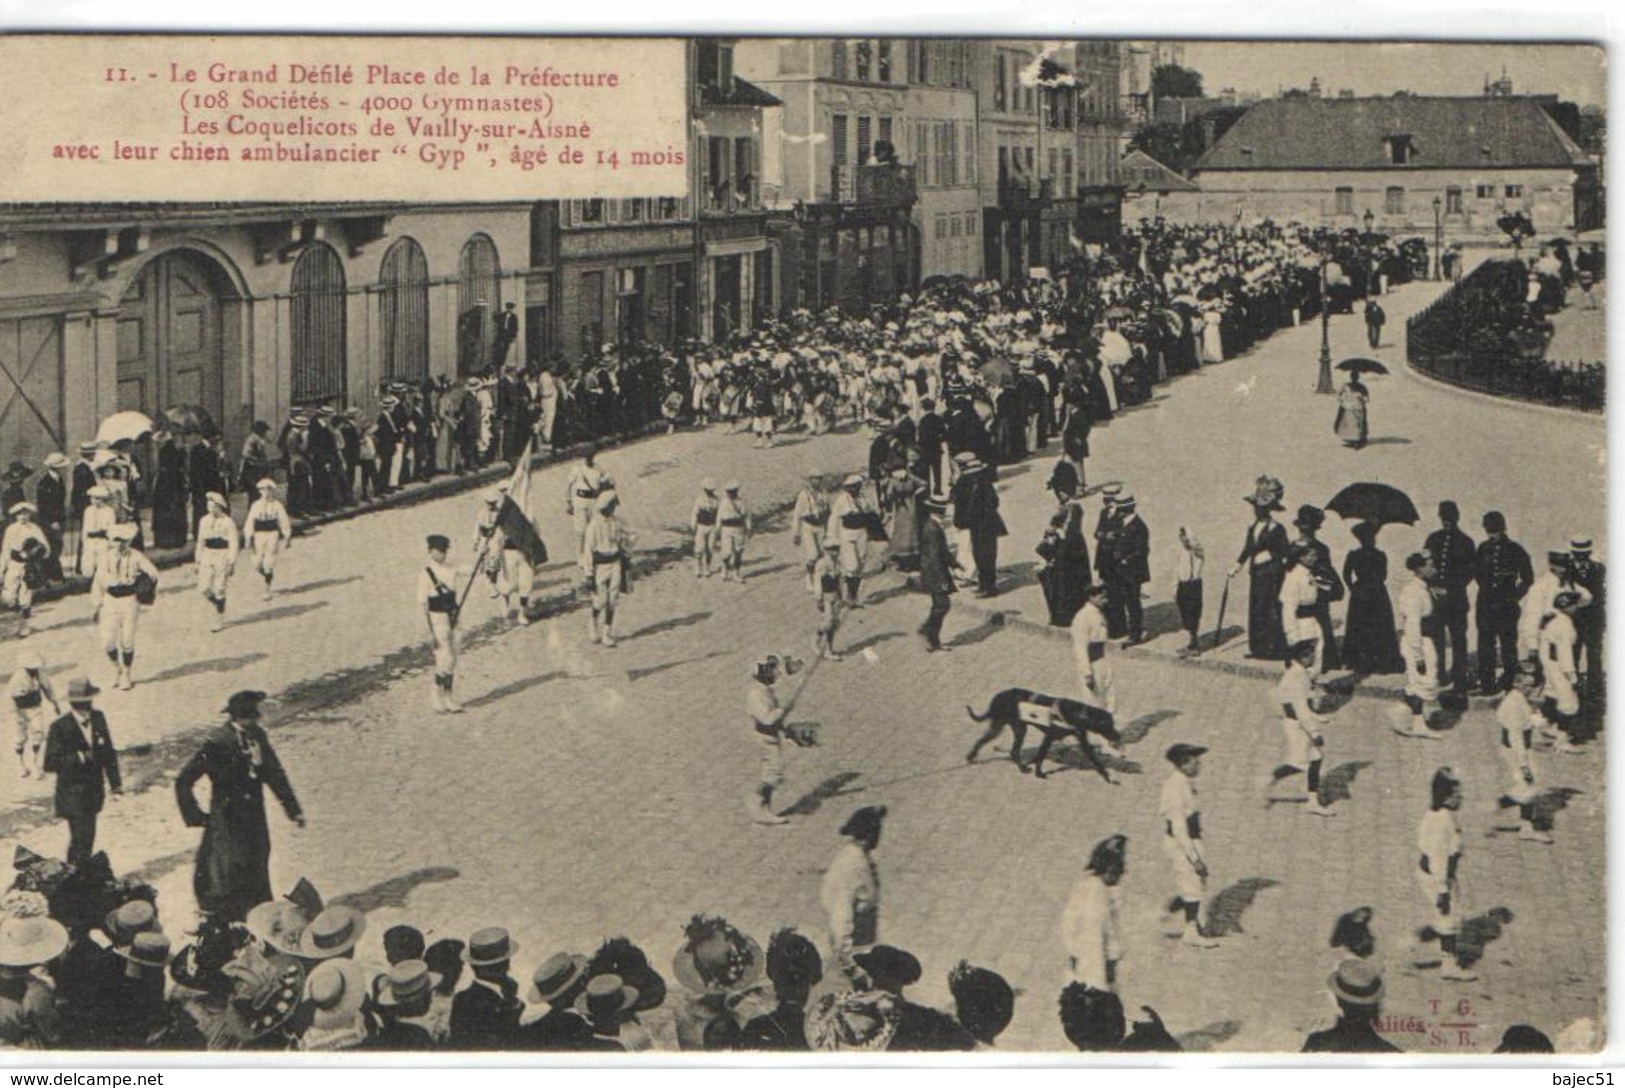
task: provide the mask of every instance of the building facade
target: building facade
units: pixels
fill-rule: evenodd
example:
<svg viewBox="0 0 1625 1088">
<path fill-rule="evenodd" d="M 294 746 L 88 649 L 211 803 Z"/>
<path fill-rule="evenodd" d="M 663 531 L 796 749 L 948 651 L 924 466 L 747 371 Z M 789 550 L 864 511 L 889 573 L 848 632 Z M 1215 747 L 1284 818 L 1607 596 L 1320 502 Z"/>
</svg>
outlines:
<svg viewBox="0 0 1625 1088">
<path fill-rule="evenodd" d="M 385 203 L 294 207 L 269 205 L 11 206 L 0 211 L 0 387 L 0 459 L 31 461 L 94 437 L 98 421 L 118 410 L 135 409 L 154 417 L 176 404 L 200 405 L 216 420 L 233 455 L 255 419 L 274 424 L 298 406 L 374 407 L 385 383 L 465 374 L 491 365 L 496 317 L 510 301 L 523 311 L 531 276 L 531 208 L 522 204 L 477 204 L 415 208 Z"/>
<path fill-rule="evenodd" d="M 973 83 L 973 53 L 968 40 L 928 39 L 907 41 L 906 146 L 900 154 L 914 169 L 918 198 L 912 217 L 920 238 L 920 279 L 957 275 L 978 280 L 983 268 L 976 92 Z"/>
<path fill-rule="evenodd" d="M 1586 229 L 1599 204 L 1595 165 L 1532 98 L 1523 97 L 1454 98 L 1403 95 L 1389 98 L 1302 98 L 1266 100 L 1252 107 L 1201 159 L 1193 175 L 1202 190 L 1193 217 L 1210 220 L 1272 218 L 1341 228 L 1362 227 L 1368 211 L 1377 231 L 1469 242 L 1503 241 L 1496 220 L 1510 212 L 1524 212 L 1542 235 Z"/>
<path fill-rule="evenodd" d="M 907 142 L 907 60 L 904 39 L 758 39 L 740 41 L 736 57 L 741 72 L 783 104 L 766 126 L 765 199 L 776 213 L 768 228 L 779 249 L 779 299 L 782 306 L 820 310 L 834 305 L 848 313 L 865 313 L 873 305 L 890 302 L 919 282 L 920 233 L 912 217 L 917 198 L 914 169 L 900 159 Z"/>
</svg>

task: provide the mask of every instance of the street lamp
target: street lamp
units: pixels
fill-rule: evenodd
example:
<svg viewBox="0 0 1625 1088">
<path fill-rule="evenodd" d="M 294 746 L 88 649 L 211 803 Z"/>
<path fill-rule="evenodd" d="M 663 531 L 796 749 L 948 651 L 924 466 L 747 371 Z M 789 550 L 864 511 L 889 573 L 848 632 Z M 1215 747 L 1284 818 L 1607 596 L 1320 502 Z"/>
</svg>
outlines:
<svg viewBox="0 0 1625 1088">
<path fill-rule="evenodd" d="M 1374 214 L 1368 207 L 1363 216 L 1363 221 L 1365 229 L 1365 235 L 1373 234 Z"/>
<path fill-rule="evenodd" d="M 1330 394 L 1334 392 L 1331 363 L 1331 354 L 1329 340 L 1329 305 L 1327 275 L 1328 266 L 1332 258 L 1331 239 L 1324 239 L 1320 265 L 1320 292 L 1321 342 L 1319 360 L 1319 372 L 1315 392 L 1322 394 Z"/>
<path fill-rule="evenodd" d="M 1372 253 L 1372 239 L 1375 214 L 1368 207 L 1362 216 L 1365 232 L 1360 243 L 1366 280 L 1364 294 L 1369 299 L 1374 293 L 1373 288 L 1377 283 L 1376 263 Z"/>
<path fill-rule="evenodd" d="M 1432 204 L 1435 216 L 1435 240 L 1433 264 L 1433 278 L 1436 282 L 1442 279 L 1441 268 L 1442 240 L 1442 200 L 1437 194 L 1433 199 Z"/>
</svg>

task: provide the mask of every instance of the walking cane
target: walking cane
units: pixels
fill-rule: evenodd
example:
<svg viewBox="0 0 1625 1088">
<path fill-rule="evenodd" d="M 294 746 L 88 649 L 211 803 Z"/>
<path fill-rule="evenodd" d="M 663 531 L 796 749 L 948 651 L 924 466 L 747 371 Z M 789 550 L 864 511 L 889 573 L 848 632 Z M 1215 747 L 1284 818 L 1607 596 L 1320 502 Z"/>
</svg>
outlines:
<svg viewBox="0 0 1625 1088">
<path fill-rule="evenodd" d="M 1224 616 L 1227 607 L 1230 579 L 1226 577 L 1221 596 L 1221 602 L 1211 648 L 1216 650 L 1222 641 Z"/>
</svg>

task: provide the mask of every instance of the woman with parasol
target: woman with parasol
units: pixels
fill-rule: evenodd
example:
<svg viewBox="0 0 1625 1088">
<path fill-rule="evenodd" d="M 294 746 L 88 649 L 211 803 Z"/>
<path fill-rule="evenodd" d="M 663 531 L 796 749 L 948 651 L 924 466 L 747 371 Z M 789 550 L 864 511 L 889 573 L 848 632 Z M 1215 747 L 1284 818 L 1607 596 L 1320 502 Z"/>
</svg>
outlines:
<svg viewBox="0 0 1625 1088">
<path fill-rule="evenodd" d="M 1392 604 L 1386 582 L 1388 564 L 1386 554 L 1375 546 L 1379 526 L 1376 522 L 1361 521 L 1351 529 L 1360 545 L 1347 553 L 1343 568 L 1343 577 L 1350 590 L 1342 650 L 1344 665 L 1358 675 L 1394 674 L 1403 671 Z"/>
<path fill-rule="evenodd" d="M 1386 374 L 1386 368 L 1372 359 L 1345 359 L 1337 368 L 1348 373 L 1350 379 L 1338 395 L 1338 408 L 1334 423 L 1334 433 L 1349 447 L 1360 450 L 1367 443 L 1369 434 L 1368 419 L 1369 389 L 1360 381 L 1362 373 Z"/>
</svg>

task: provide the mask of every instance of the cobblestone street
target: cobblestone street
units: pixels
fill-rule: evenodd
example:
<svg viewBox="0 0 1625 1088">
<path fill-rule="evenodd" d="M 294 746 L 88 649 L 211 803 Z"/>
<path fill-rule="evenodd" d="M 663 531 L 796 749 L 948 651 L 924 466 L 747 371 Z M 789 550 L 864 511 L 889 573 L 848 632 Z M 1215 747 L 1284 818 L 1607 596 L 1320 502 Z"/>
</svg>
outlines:
<svg viewBox="0 0 1625 1088">
<path fill-rule="evenodd" d="M 1586 531 L 1603 551 L 1603 426 L 1445 390 L 1404 370 L 1403 321 L 1437 288 L 1415 283 L 1392 295 L 1368 450 L 1344 450 L 1331 433 L 1332 400 L 1312 394 L 1319 327 L 1284 330 L 1245 357 L 1176 381 L 1096 434 L 1088 482 L 1129 481 L 1154 535 L 1149 607 L 1159 639 L 1116 660 L 1127 758 L 1110 786 L 1066 755 L 1048 781 L 1016 773 L 1002 745 L 968 766 L 963 755 L 979 729 L 964 710 L 1012 684 L 1073 695 L 1071 647 L 1020 622 L 1043 619 L 1031 554 L 1049 510 L 1047 456 L 1003 472 L 1006 593 L 981 610 L 958 598 L 944 634 L 954 652 L 928 656 L 913 634 L 927 603 L 892 573 L 869 579 L 870 606 L 850 614 L 836 640 L 847 658 L 814 667 L 790 717 L 821 725 L 822 746 L 788 755 L 788 827 L 757 827 L 745 814 L 757 753 L 742 706 L 751 662 L 765 650 L 810 654 L 815 614 L 781 513 L 750 544 L 743 586 L 696 580 L 681 546 L 698 479 L 737 477 L 757 514 L 788 504 L 805 470 L 848 471 L 865 460 L 867 435 L 790 436 L 770 451 L 718 428 L 651 439 L 603 455 L 645 559 L 614 651 L 586 644 L 563 506 L 565 465 L 537 471 L 531 499 L 554 560 L 537 578 L 546 616 L 526 629 L 506 623 L 476 586 L 457 690 L 469 712 L 453 719 L 429 713 L 428 655 L 412 595 L 426 532 L 453 535 L 453 561 L 467 563 L 480 494 L 472 493 L 336 524 L 295 543 L 273 601 L 262 604 L 243 563 L 225 632 L 214 636 L 190 574 L 167 574 L 158 604 L 143 617 L 135 691 L 101 696 L 133 790 L 103 816 L 101 840 L 117 869 L 155 882 L 173 933 L 189 918 L 195 834 L 179 822 L 170 783 L 191 745 L 235 688 L 271 691 L 268 724 L 311 822 L 301 833 L 273 812 L 273 884 L 283 890 L 305 874 L 326 894 L 370 911 L 361 959 L 381 963 L 379 935 L 400 920 L 442 937 L 497 923 L 514 929 L 521 978 L 555 950 L 590 951 L 605 937 L 625 932 L 666 972 L 690 914 L 717 910 L 764 943 L 777 926 L 794 925 L 823 942 L 817 885 L 852 808 L 881 801 L 892 809 L 877 856 L 884 886 L 881 939 L 916 953 L 926 968 L 918 999 L 946 1006 L 946 974 L 961 957 L 1004 973 L 1020 996 L 1001 1048 L 1065 1050 L 1055 1003 L 1066 976 L 1057 925 L 1069 889 L 1098 839 L 1126 833 L 1124 1006 L 1152 1005 L 1189 1050 L 1294 1050 L 1323 1010 L 1337 914 L 1369 904 L 1388 971 L 1384 1013 L 1426 1024 L 1389 1037 L 1407 1051 L 1489 1051 L 1509 1023 L 1529 1021 L 1553 1035 L 1580 1017 L 1602 1018 L 1604 751 L 1535 757 L 1541 784 L 1574 789 L 1548 847 L 1494 832 L 1503 777 L 1492 708 L 1479 702 L 1436 745 L 1392 735 L 1393 700 L 1356 692 L 1326 727 L 1332 821 L 1262 801 L 1257 784 L 1275 762 L 1281 732 L 1266 680 L 1172 657 L 1171 544 L 1182 522 L 1208 545 L 1208 631 L 1224 575 L 1247 523 L 1241 497 L 1265 471 L 1286 481 L 1288 510 L 1363 478 L 1406 488 L 1425 522 L 1383 532 L 1392 570 L 1429 530 L 1438 499 L 1458 500 L 1470 533 L 1483 509 L 1500 508 L 1532 554 Z M 1485 948 L 1475 984 L 1407 970 L 1412 932 L 1426 917 L 1415 876 L 1415 835 L 1434 768 L 1447 763 L 1464 774 L 1465 904 Z M 1172 891 L 1155 804 L 1174 741 L 1210 746 L 1200 781 L 1219 949 L 1199 953 L 1165 936 L 1158 910 Z M 32 640 L 59 685 L 81 670 L 109 686 L 85 600 L 77 596 L 43 608 Z M 5 830 L 12 841 L 59 853 L 67 833 L 49 818 L 49 785 L 5 777 Z M 1357 317 L 1333 321 L 1333 359 L 1365 352 Z M 1351 540 L 1334 519 L 1326 537 L 1339 557 Z M 1239 581 L 1226 622 L 1247 614 Z M 1514 484 L 1495 466 L 1516 455 Z"/>
</svg>

